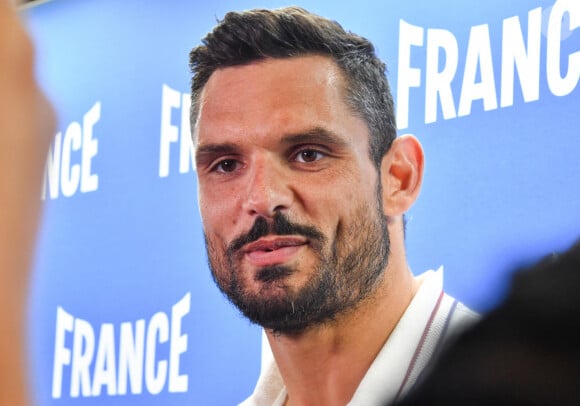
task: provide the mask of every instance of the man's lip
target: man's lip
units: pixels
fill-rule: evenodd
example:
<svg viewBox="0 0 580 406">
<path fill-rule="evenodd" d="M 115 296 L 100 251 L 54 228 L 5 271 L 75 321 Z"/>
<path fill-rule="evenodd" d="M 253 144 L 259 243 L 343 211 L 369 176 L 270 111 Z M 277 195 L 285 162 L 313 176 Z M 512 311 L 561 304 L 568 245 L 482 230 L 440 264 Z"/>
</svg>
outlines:
<svg viewBox="0 0 580 406">
<path fill-rule="evenodd" d="M 302 237 L 296 236 L 267 236 L 247 245 L 243 247 L 242 251 L 247 262 L 255 267 L 260 268 L 288 263 L 293 260 L 303 247 L 308 244 L 308 240 Z"/>
<path fill-rule="evenodd" d="M 245 254 L 257 251 L 273 251 L 282 248 L 299 246 L 308 244 L 308 240 L 306 238 L 297 236 L 273 236 L 261 238 L 254 242 L 248 244 L 243 247 L 242 250 Z"/>
</svg>

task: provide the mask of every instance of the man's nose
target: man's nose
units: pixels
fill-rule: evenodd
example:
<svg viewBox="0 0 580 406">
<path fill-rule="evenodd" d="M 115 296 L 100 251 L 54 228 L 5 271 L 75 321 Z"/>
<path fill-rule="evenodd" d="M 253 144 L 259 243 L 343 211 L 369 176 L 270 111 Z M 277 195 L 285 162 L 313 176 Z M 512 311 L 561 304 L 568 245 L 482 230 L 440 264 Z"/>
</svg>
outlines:
<svg viewBox="0 0 580 406">
<path fill-rule="evenodd" d="M 282 163 L 276 162 L 276 159 L 271 157 L 262 157 L 254 161 L 248 173 L 247 194 L 243 204 L 244 211 L 252 216 L 272 217 L 278 212 L 283 212 L 289 209 L 292 204 L 294 198 L 294 194 L 289 182 L 288 175 L 284 169 Z"/>
</svg>

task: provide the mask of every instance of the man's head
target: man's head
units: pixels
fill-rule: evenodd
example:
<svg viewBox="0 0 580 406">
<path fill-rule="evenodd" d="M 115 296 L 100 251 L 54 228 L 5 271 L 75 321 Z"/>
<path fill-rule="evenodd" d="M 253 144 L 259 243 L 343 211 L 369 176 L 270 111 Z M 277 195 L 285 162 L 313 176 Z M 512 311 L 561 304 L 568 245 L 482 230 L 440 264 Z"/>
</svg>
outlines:
<svg viewBox="0 0 580 406">
<path fill-rule="evenodd" d="M 193 49 L 190 55 L 190 65 L 193 74 L 192 93 L 191 128 L 194 129 L 199 111 L 200 93 L 214 71 L 221 68 L 246 64 L 269 58 L 287 58 L 308 55 L 320 55 L 330 57 L 340 68 L 344 75 L 346 84 L 344 97 L 349 107 L 367 123 L 370 133 L 370 154 L 377 167 L 396 136 L 396 125 L 393 99 L 385 73 L 385 64 L 376 56 L 373 45 L 365 38 L 344 30 L 338 23 L 313 14 L 299 7 L 288 7 L 283 9 L 269 10 L 258 9 L 239 13 L 233 12 L 227 13 L 223 20 L 202 41 L 203 45 Z"/>
<path fill-rule="evenodd" d="M 420 147 L 410 139 L 394 139 L 395 132 L 392 102 L 382 63 L 376 58 L 369 41 L 345 32 L 339 25 L 295 8 L 274 11 L 261 10 L 229 15 L 204 40 L 204 44 L 191 52 L 191 64 L 194 75 L 192 89 L 192 120 L 195 142 L 199 200 L 210 266 L 218 286 L 247 317 L 264 327 L 284 333 L 297 333 L 315 325 L 332 321 L 370 299 L 383 279 L 389 256 L 388 217 L 399 217 L 417 195 L 422 163 Z"/>
</svg>

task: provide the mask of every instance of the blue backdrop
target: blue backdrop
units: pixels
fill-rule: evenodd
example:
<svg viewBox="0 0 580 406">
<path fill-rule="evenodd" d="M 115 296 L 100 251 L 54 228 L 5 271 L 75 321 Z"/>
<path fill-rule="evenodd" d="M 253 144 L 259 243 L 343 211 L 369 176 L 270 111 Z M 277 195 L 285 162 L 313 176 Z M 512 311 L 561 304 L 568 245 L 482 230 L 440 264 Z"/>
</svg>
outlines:
<svg viewBox="0 0 580 406">
<path fill-rule="evenodd" d="M 207 266 L 198 209 L 187 118 L 189 84 L 188 53 L 229 9 L 283 6 L 281 1 L 224 0 L 213 2 L 110 0 L 54 0 L 23 11 L 37 45 L 39 78 L 54 102 L 59 116 L 58 132 L 48 154 L 43 196 L 45 211 L 32 281 L 29 323 L 30 355 L 34 394 L 37 405 L 124 405 L 129 404 L 232 405 L 251 393 L 259 372 L 260 329 L 251 325 L 232 308 L 214 286 Z M 580 133 L 580 1 L 528 0 L 473 2 L 446 0 L 363 0 L 352 3 L 304 0 L 297 4 L 342 23 L 343 27 L 370 38 L 389 67 L 389 77 L 397 102 L 400 134 L 413 133 L 422 141 L 426 155 L 426 173 L 421 197 L 408 214 L 407 249 L 414 273 L 444 265 L 446 290 L 476 310 L 487 311 L 502 297 L 509 274 L 518 266 L 535 260 L 549 252 L 567 248 L 580 234 Z"/>
</svg>

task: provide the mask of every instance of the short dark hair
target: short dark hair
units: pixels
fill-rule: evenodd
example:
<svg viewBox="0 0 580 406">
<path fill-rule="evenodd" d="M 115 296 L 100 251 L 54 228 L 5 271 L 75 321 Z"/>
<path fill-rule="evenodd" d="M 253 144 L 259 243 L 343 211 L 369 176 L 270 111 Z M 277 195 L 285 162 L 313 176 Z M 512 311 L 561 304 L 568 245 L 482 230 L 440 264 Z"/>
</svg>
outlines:
<svg viewBox="0 0 580 406">
<path fill-rule="evenodd" d="M 191 97 L 192 101 L 190 117 L 193 131 L 199 108 L 199 100 L 201 91 L 215 70 L 226 67 L 247 64 L 267 58 L 284 58 L 309 55 L 319 55 L 331 57 L 342 70 L 346 79 L 346 100 L 351 109 L 367 123 L 369 130 L 369 142 L 371 159 L 378 167 L 396 135 L 396 125 L 393 100 L 388 82 L 385 74 L 386 66 L 375 54 L 374 46 L 365 38 L 344 30 L 340 24 L 309 12 L 300 7 L 288 7 L 273 10 L 257 9 L 248 11 L 227 13 L 214 29 L 202 39 L 202 45 L 195 47 L 190 53 L 190 67 L 192 74 Z"/>
</svg>

